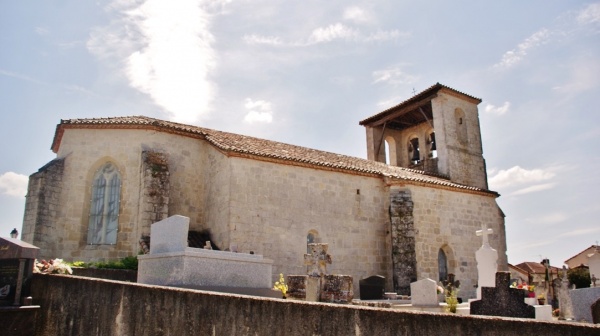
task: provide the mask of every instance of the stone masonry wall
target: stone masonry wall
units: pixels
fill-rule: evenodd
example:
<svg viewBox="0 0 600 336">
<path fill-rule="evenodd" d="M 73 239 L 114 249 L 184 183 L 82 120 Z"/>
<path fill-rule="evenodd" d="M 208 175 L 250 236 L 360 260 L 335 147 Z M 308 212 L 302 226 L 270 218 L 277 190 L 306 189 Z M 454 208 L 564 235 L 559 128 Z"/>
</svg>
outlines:
<svg viewBox="0 0 600 336">
<path fill-rule="evenodd" d="M 361 176 L 239 158 L 231 158 L 231 191 L 230 212 L 231 242 L 238 244 L 238 250 L 245 252 L 253 251 L 273 260 L 273 281 L 277 279 L 280 273 L 287 275 L 306 275 L 303 256 L 307 251 L 307 236 L 309 231 L 316 232 L 316 242 L 329 243 L 329 252 L 333 260 L 327 271 L 332 274 L 353 275 L 355 290 L 358 294 L 358 280 L 378 273 L 390 280 L 389 227 L 387 188 L 380 178 Z"/>
<path fill-rule="evenodd" d="M 47 164 L 29 177 L 28 191 L 26 196 L 26 200 L 22 234 L 22 240 L 39 247 L 45 252 L 57 250 L 56 242 L 53 238 L 56 228 L 56 222 L 58 210 L 60 206 L 59 199 L 62 188 L 64 163 L 64 159 L 55 159 Z M 43 253 L 38 257 L 43 258 L 50 256 Z"/>
<path fill-rule="evenodd" d="M 163 153 L 147 150 L 142 152 L 142 179 L 140 201 L 142 212 L 139 226 L 141 230 L 140 237 L 150 235 L 150 225 L 168 217 L 169 191 L 170 193 L 168 157 Z"/>
<path fill-rule="evenodd" d="M 437 335 L 498 336 L 542 335 L 547 336 L 590 336 L 600 334 L 600 325 L 573 323 L 556 323 L 524 319 L 472 316 L 461 316 L 450 314 L 400 311 L 391 309 L 265 298 L 144 285 L 133 283 L 68 276 L 35 274 L 33 278 L 31 290 L 34 302 L 41 307 L 37 316 L 35 334 L 40 336 L 69 335 L 148 335 L 250 335 L 289 336 L 312 335 L 378 335 L 382 336 Z"/>
<path fill-rule="evenodd" d="M 471 186 L 487 189 L 487 175 L 483 156 L 480 127 L 477 105 L 446 93 L 438 93 L 438 96 L 431 101 L 435 126 L 439 173 L 449 176 L 452 181 Z M 460 108 L 464 113 L 463 124 L 459 125 L 455 117 L 455 108 Z M 458 128 L 461 127 L 466 128 L 466 141 L 461 143 Z"/>
<path fill-rule="evenodd" d="M 414 206 L 413 213 L 415 223 L 417 271 L 418 279 L 429 278 L 437 281 L 439 278 L 437 258 L 439 249 L 443 249 L 448 259 L 448 272 L 456 275 L 456 279 L 461 281 L 459 296 L 466 298 L 471 298 L 475 296 L 475 286 L 477 282 L 477 266 L 474 253 L 482 246 L 482 238 L 476 236 L 475 232 L 481 229 L 482 224 L 486 223 L 494 232 L 489 238 L 490 245 L 499 252 L 498 271 L 507 271 L 506 240 L 504 232 L 504 218 L 493 196 L 484 196 L 475 194 L 423 187 L 410 186 Z"/>
<path fill-rule="evenodd" d="M 60 248 L 41 252 L 50 257 L 85 261 L 115 259 L 137 254 L 139 250 L 139 238 L 146 229 L 143 219 L 147 204 L 157 205 L 157 210 L 151 209 L 151 216 L 163 216 L 168 195 L 168 215 L 179 214 L 190 217 L 191 228 L 203 227 L 203 178 L 204 164 L 200 157 L 207 145 L 204 141 L 187 137 L 148 130 L 78 129 L 66 129 L 63 135 L 57 157 L 65 160 L 62 186 L 55 224 L 55 230 L 51 237 Z M 122 185 L 120 201 L 117 241 L 116 245 L 88 245 L 86 240 L 91 193 L 91 185 L 95 171 L 109 161 L 115 164 L 121 176 Z M 149 180 L 143 176 L 152 165 L 152 161 L 143 161 L 143 152 L 151 153 L 169 153 L 161 159 L 167 159 L 169 178 L 169 192 L 153 200 L 149 193 L 145 199 L 144 190 L 150 193 L 154 182 L 163 183 L 157 174 L 155 181 L 150 170 Z"/>
<path fill-rule="evenodd" d="M 411 195 L 410 189 L 394 189 L 390 190 L 390 217 L 391 221 L 392 257 L 394 291 L 403 295 L 410 295 L 410 283 L 417 280 L 417 261 L 415 251 L 415 233 L 413 211 L 414 206 Z"/>
</svg>

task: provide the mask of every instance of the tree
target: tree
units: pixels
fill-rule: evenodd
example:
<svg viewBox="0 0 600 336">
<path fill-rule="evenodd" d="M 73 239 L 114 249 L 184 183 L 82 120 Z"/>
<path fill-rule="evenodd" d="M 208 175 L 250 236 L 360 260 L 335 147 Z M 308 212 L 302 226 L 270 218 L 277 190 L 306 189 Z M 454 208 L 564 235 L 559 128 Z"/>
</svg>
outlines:
<svg viewBox="0 0 600 336">
<path fill-rule="evenodd" d="M 570 284 L 576 286 L 576 288 L 586 288 L 590 287 L 591 280 L 589 270 L 583 267 L 577 267 L 579 268 L 568 269 L 567 276 Z"/>
</svg>

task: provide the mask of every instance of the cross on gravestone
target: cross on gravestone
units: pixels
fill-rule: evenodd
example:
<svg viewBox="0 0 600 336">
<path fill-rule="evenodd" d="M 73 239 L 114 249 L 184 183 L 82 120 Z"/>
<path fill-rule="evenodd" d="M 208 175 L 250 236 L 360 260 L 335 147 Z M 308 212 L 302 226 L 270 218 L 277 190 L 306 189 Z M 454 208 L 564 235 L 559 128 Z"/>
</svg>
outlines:
<svg viewBox="0 0 600 336">
<path fill-rule="evenodd" d="M 311 243 L 307 245 L 309 246 L 310 254 L 304 254 L 304 264 L 311 267 L 307 273 L 309 276 L 318 277 L 327 274 L 326 265 L 332 263 L 331 255 L 327 254 L 328 244 L 322 243 Z"/>
<path fill-rule="evenodd" d="M 488 235 L 493 233 L 493 230 L 486 227 L 488 226 L 484 223 L 482 224 L 482 228 L 481 230 L 477 230 L 476 233 L 477 236 L 482 236 L 483 238 L 483 242 L 482 246 L 489 246 L 488 237 Z"/>
</svg>

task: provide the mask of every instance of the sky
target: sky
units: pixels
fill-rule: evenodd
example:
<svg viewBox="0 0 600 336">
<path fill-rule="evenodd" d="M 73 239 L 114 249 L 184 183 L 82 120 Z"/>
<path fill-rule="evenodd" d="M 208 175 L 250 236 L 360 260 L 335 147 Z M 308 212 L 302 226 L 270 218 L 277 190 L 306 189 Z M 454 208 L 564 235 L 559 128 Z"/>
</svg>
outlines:
<svg viewBox="0 0 600 336">
<path fill-rule="evenodd" d="M 210 1 L 112 0 L 85 1 L 75 0 L 31 1 L 0 0 L 0 155 L 0 236 L 7 236 L 14 226 L 21 231 L 28 177 L 56 156 L 50 149 L 56 125 L 63 119 L 142 115 L 273 140 L 366 159 L 365 129 L 357 123 L 406 99 L 438 82 L 484 100 L 478 107 L 490 188 L 502 194 L 497 201 L 506 215 L 507 253 L 511 264 L 548 258 L 554 267 L 600 240 L 600 205 L 595 195 L 600 186 L 600 114 L 597 101 L 600 96 L 600 2 L 545 0 L 517 1 L 432 1 L 374 0 L 368 1 L 220 0 Z"/>
</svg>

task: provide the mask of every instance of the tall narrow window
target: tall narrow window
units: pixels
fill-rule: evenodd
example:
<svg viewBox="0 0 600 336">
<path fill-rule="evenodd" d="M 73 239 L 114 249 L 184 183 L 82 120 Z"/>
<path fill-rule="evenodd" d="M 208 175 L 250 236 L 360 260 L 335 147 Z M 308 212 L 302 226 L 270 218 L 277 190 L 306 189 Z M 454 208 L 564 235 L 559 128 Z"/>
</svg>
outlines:
<svg viewBox="0 0 600 336">
<path fill-rule="evenodd" d="M 467 124 L 465 119 L 465 115 L 464 111 L 459 108 L 455 109 L 456 131 L 458 142 L 464 145 L 467 143 L 468 138 L 467 129 Z"/>
<path fill-rule="evenodd" d="M 447 280 L 448 272 L 447 256 L 446 256 L 445 252 L 441 249 L 439 249 L 438 256 L 438 263 L 439 281 L 443 281 Z"/>
<path fill-rule="evenodd" d="M 307 235 L 307 253 L 310 253 L 310 250 L 308 244 L 315 243 L 317 242 L 318 232 L 315 230 L 310 230 Z"/>
<path fill-rule="evenodd" d="M 115 244 L 117 236 L 121 181 L 119 173 L 115 166 L 111 163 L 106 163 L 96 174 L 93 181 L 91 202 L 89 218 L 88 236 L 87 240 L 88 244 Z"/>
</svg>

